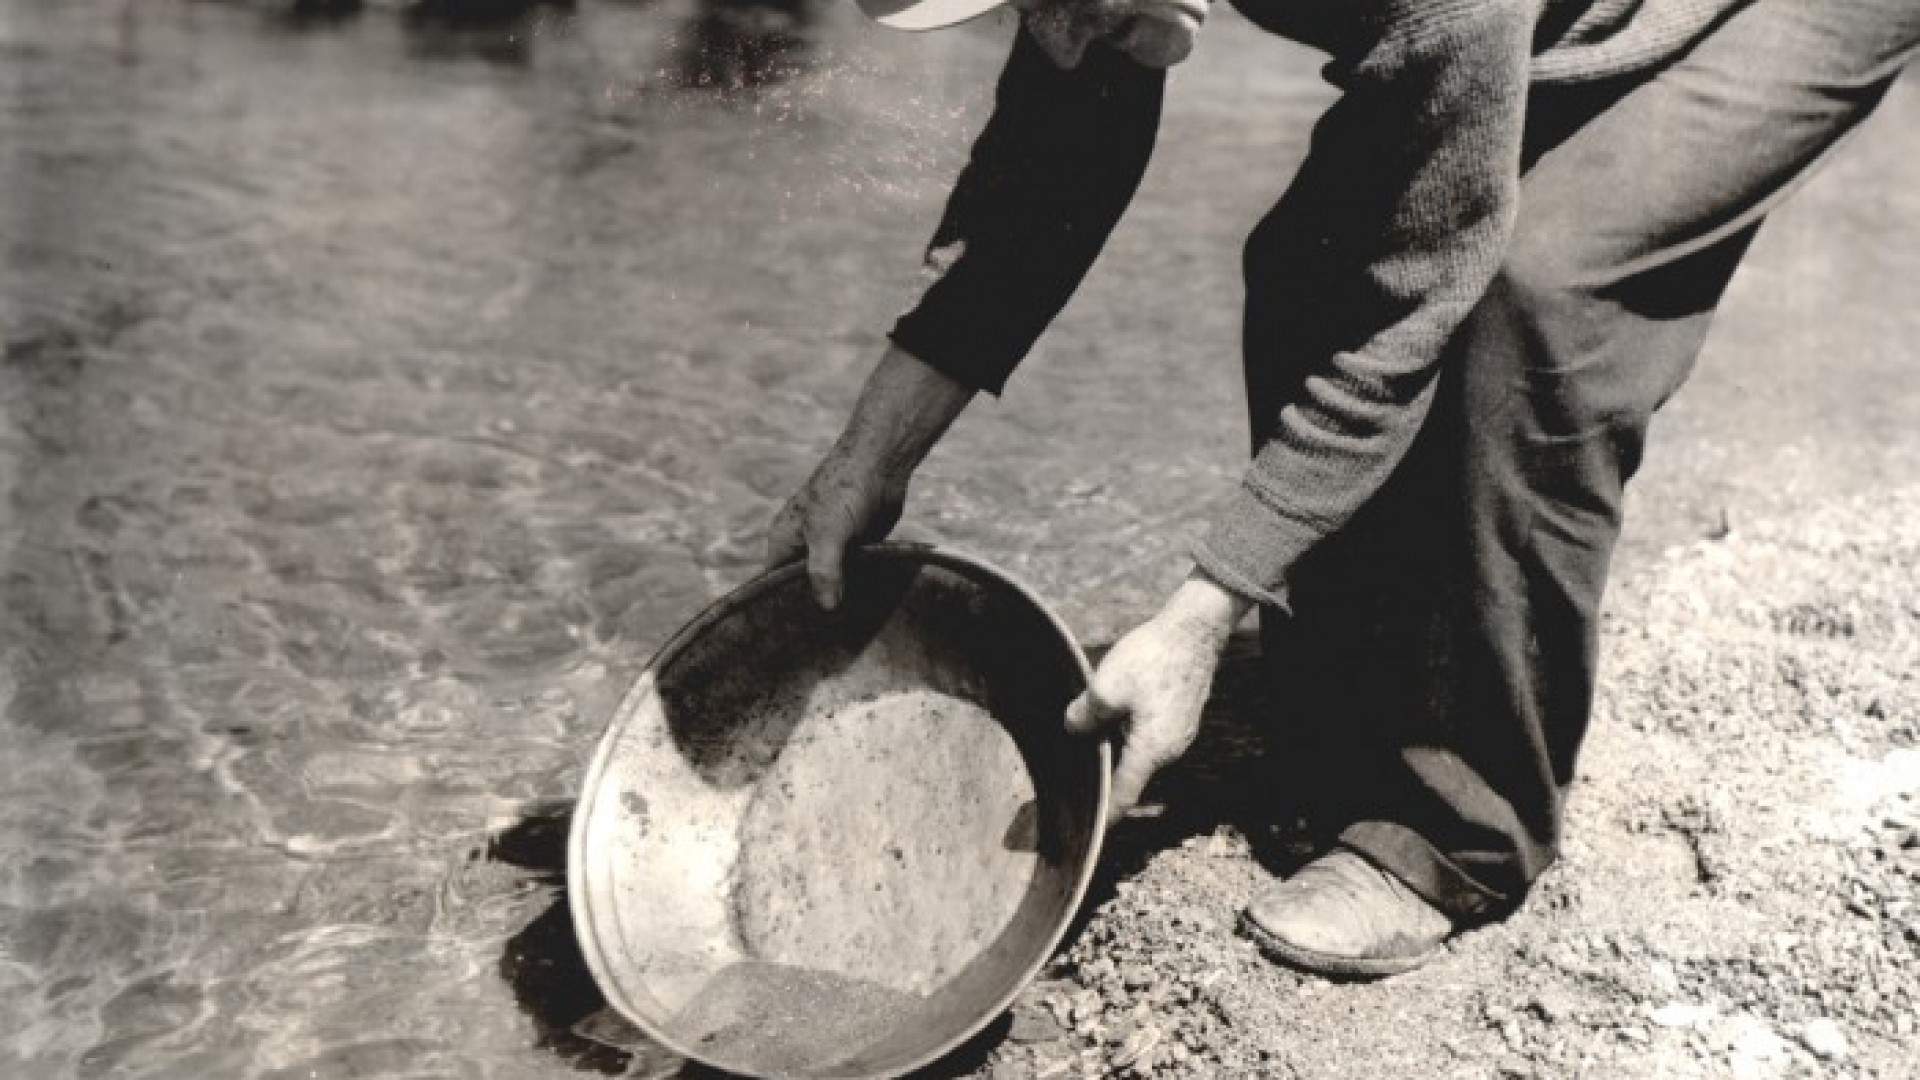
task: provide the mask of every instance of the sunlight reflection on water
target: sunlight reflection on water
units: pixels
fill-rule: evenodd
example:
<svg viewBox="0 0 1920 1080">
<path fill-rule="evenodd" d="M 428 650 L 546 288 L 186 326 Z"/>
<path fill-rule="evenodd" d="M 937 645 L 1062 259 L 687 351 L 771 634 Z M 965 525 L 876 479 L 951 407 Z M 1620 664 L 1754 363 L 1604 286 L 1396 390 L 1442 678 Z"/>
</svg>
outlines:
<svg viewBox="0 0 1920 1080">
<path fill-rule="evenodd" d="M 12 5 L 0 30 L 3 380 L 0 384 L 0 757 L 9 772 L 0 823 L 0 1067 L 17 1076 L 534 1076 L 626 1068 L 628 1059 L 569 1030 L 598 1007 L 557 902 L 565 812 L 600 724 L 649 651 L 702 605 L 756 568 L 759 526 L 817 456 L 913 283 L 918 251 L 985 108 L 1009 23 L 909 39 L 863 27 L 842 4 L 801 10 L 584 1 L 481 25 L 384 9 L 339 18 L 297 18 L 265 5 L 86 1 Z M 1059 501 L 1063 465 L 1023 464 L 1047 438 L 1014 415 L 972 435 L 978 482 L 1037 514 Z M 1153 510 L 1097 493 L 1083 490 L 1104 574 L 1166 555 L 1180 540 L 1140 526 L 1188 511 L 1187 496 Z M 1043 561 L 1062 541 L 1032 537 L 1032 515 L 970 515 L 971 490 L 934 470 L 934 534 Z M 1164 249 L 1178 283 L 1147 304 L 1117 291 L 1093 302 L 1094 317 L 1164 319 L 1231 275 L 1232 250 L 1220 243 L 1218 264 L 1193 273 L 1190 248 Z M 1201 455 L 1160 465 L 1162 495 L 1227 471 Z M 1268 94 L 1305 113 L 1319 93 L 1293 62 Z M 1239 433 L 1225 428 L 1200 440 L 1232 460 Z M 1183 182 L 1213 159 L 1184 157 L 1167 182 Z M 1092 597 L 1114 619 L 1136 593 Z M 1092 437 L 1082 463 L 1117 460 Z M 1234 205 L 1254 207 L 1284 168 Z"/>
</svg>

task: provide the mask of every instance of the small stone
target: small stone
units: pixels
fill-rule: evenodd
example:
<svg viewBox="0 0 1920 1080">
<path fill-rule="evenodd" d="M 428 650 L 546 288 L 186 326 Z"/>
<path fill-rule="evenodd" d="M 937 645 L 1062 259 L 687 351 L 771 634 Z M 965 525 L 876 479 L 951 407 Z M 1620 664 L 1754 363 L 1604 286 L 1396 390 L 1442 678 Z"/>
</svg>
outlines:
<svg viewBox="0 0 1920 1080">
<path fill-rule="evenodd" d="M 1718 1011 L 1710 1005 L 1670 1002 L 1652 1011 L 1649 1018 L 1656 1026 L 1672 1029 L 1696 1029 L 1704 1027 L 1718 1018 Z"/>
<path fill-rule="evenodd" d="M 1651 964 L 1648 973 L 1653 992 L 1665 997 L 1670 997 L 1680 990 L 1680 981 L 1672 964 L 1664 960 L 1658 960 Z"/>
<path fill-rule="evenodd" d="M 1067 1032 L 1051 1013 L 1039 1007 L 1021 1006 L 1013 1011 L 1011 1024 L 1007 1036 L 1012 1042 L 1024 1044 L 1051 1041 L 1065 1036 Z"/>
<path fill-rule="evenodd" d="M 1736 1077 L 1745 1080 L 1773 1075 L 1790 1056 L 1791 1046 L 1764 1021 L 1751 1014 L 1743 1013 L 1727 1020 L 1716 1033 L 1727 1049 L 1730 1069 Z"/>
<path fill-rule="evenodd" d="M 1143 1025 L 1136 1028 L 1121 1041 L 1109 1060 L 1110 1065 L 1116 1070 L 1128 1068 L 1143 1061 L 1159 1044 L 1163 1036 L 1159 1028 L 1149 1025 Z"/>
<path fill-rule="evenodd" d="M 1851 1053 L 1850 1044 L 1844 1032 L 1835 1021 L 1827 1017 L 1818 1017 L 1806 1023 L 1800 1031 L 1800 1041 L 1816 1056 L 1827 1061 L 1838 1061 L 1846 1059 Z"/>
<path fill-rule="evenodd" d="M 1572 1010 L 1566 1001 L 1547 995 L 1537 995 L 1528 1001 L 1523 1009 L 1545 1024 L 1553 1024 L 1566 1021 L 1572 1016 Z"/>
<path fill-rule="evenodd" d="M 1049 1080 L 1066 1074 L 1074 1067 L 1075 1061 L 1072 1057 L 1060 1056 L 1056 1057 L 1045 1057 L 1035 1062 L 1032 1074 L 1033 1080 Z"/>
<path fill-rule="evenodd" d="M 1034 1070 L 1029 1068 L 1028 1064 L 1012 1057 L 1003 1057 L 996 1061 L 989 1072 L 989 1080 L 1019 1080 L 1034 1073 Z"/>
</svg>

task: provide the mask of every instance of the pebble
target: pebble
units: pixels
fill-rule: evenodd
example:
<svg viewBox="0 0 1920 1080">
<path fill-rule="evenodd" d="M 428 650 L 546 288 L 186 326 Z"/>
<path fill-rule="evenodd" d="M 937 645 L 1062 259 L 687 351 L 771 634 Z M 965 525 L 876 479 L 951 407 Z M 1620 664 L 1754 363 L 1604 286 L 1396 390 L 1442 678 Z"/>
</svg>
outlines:
<svg viewBox="0 0 1920 1080">
<path fill-rule="evenodd" d="M 1762 1019 L 1751 1014 L 1743 1013 L 1730 1018 L 1717 1033 L 1718 1039 L 1727 1049 L 1730 1068 L 1737 1080 L 1754 1080 L 1773 1075 L 1790 1056 L 1791 1046 Z"/>
<path fill-rule="evenodd" d="M 990 1080 L 1021 1080 L 1036 1073 L 1037 1069 L 1030 1068 L 1025 1064 L 1008 1057 L 1004 1057 L 995 1062 L 988 1074 Z"/>
<path fill-rule="evenodd" d="M 1050 1060 L 1043 1060 L 1036 1062 L 1032 1074 L 1033 1080 L 1048 1080 L 1053 1077 L 1062 1076 L 1073 1068 L 1074 1062 L 1072 1058 L 1057 1058 Z"/>
<path fill-rule="evenodd" d="M 1156 1026 L 1144 1025 L 1135 1029 L 1122 1040 L 1111 1056 L 1109 1063 L 1115 1069 L 1125 1069 L 1143 1061 L 1158 1045 L 1162 1038 L 1162 1032 Z"/>
<path fill-rule="evenodd" d="M 1851 1053 L 1850 1044 L 1845 1034 L 1836 1022 L 1828 1017 L 1818 1017 L 1806 1023 L 1800 1031 L 1800 1041 L 1816 1056 L 1827 1061 L 1838 1061 L 1846 1059 Z"/>
<path fill-rule="evenodd" d="M 1696 1029 L 1704 1027 L 1718 1018 L 1718 1011 L 1710 1005 L 1676 1002 L 1671 1002 L 1652 1010 L 1649 1018 L 1657 1026 L 1672 1029 Z"/>
<path fill-rule="evenodd" d="M 1546 995 L 1536 995 L 1530 999 L 1523 1008 L 1544 1023 L 1549 1025 L 1568 1021 L 1573 1016 L 1573 1009 L 1567 1001 L 1558 997 Z"/>
<path fill-rule="evenodd" d="M 1019 1007 L 1014 1010 L 1007 1038 L 1016 1043 L 1033 1043 L 1050 1041 L 1063 1037 L 1067 1032 L 1053 1015 L 1038 1007 Z"/>
<path fill-rule="evenodd" d="M 1680 981 L 1672 964 L 1664 960 L 1659 960 L 1651 964 L 1649 970 L 1649 979 L 1654 993 L 1669 997 L 1680 990 Z"/>
</svg>

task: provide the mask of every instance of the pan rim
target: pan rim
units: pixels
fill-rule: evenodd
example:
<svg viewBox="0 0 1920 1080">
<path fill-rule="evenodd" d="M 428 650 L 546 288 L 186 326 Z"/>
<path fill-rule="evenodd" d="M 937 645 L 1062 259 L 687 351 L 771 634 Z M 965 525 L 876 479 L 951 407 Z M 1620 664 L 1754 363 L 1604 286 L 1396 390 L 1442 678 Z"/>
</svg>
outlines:
<svg viewBox="0 0 1920 1080">
<path fill-rule="evenodd" d="M 617 746 L 637 706 L 648 697 L 656 673 L 717 622 L 805 572 L 804 560 L 795 560 L 765 571 L 707 605 L 654 652 L 607 722 L 583 777 L 570 822 L 567 852 L 567 891 L 574 932 L 588 968 L 608 1004 L 660 1045 L 684 1058 L 723 1069 L 735 1068 L 683 1045 L 648 1021 L 634 1004 L 607 959 L 592 886 L 596 878 L 588 858 L 591 820 L 600 800 L 590 797 L 600 790 Z M 1107 739 L 1097 741 L 1097 787 L 1092 836 L 1062 916 L 1047 933 L 1045 944 L 992 1005 L 950 1037 L 900 1067 L 877 1072 L 814 1076 L 808 1080 L 890 1080 L 935 1062 L 983 1030 L 1012 1004 L 1056 951 L 1090 887 L 1103 847 L 1110 794 L 1111 750 Z M 909 560 L 942 566 L 1004 586 L 1044 618 L 1075 660 L 1083 687 L 1091 683 L 1093 671 L 1082 647 L 1055 610 L 1021 581 L 985 559 L 955 548 L 903 542 L 889 542 L 860 546 L 859 556 Z"/>
</svg>

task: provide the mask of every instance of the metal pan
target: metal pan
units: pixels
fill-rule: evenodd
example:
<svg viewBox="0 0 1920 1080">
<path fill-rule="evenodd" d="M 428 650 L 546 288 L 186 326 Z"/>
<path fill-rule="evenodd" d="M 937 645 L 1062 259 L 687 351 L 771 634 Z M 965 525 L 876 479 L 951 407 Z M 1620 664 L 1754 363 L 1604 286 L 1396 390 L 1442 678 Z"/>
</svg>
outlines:
<svg viewBox="0 0 1920 1080">
<path fill-rule="evenodd" d="M 1085 658 L 1060 621 L 1035 596 L 989 565 L 954 552 L 887 544 L 855 553 L 842 609 L 828 614 L 814 606 L 800 565 L 771 570 L 703 611 L 659 652 L 615 714 L 589 767 L 570 835 L 569 898 L 583 953 L 609 1002 L 653 1038 L 685 1057 L 748 1076 L 860 1080 L 897 1076 L 936 1060 L 999 1015 L 1055 949 L 1086 888 L 1097 859 L 1109 790 L 1105 744 L 1064 733 L 1061 711 L 1090 677 Z"/>
</svg>

